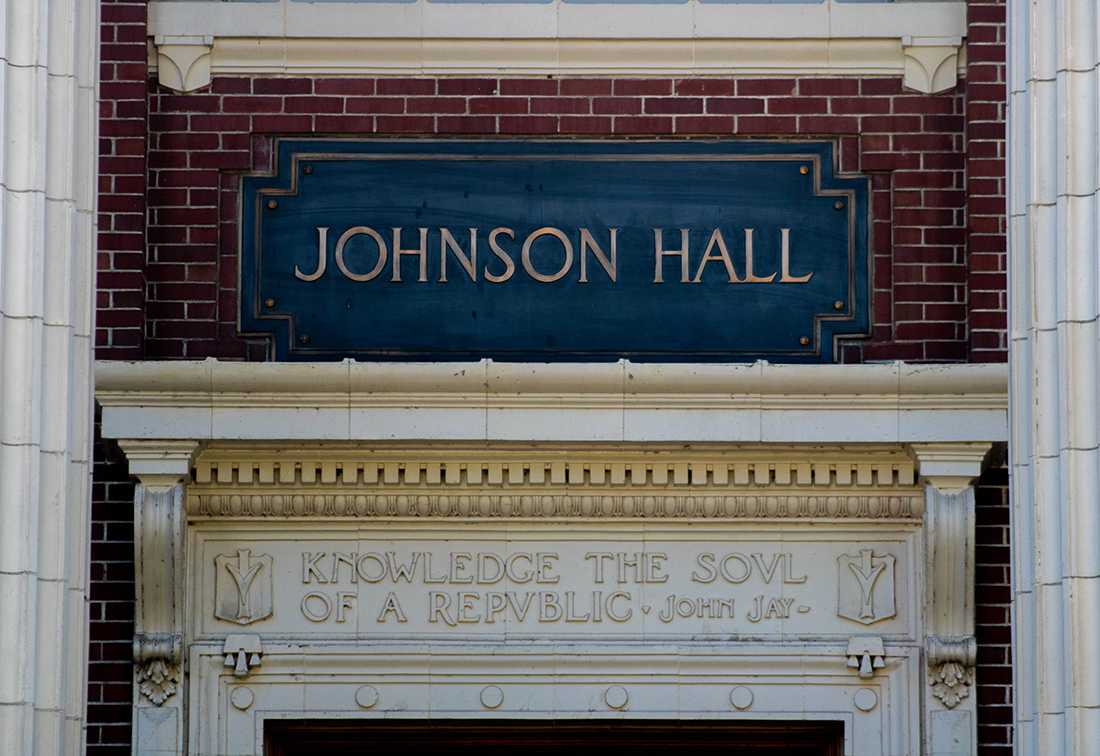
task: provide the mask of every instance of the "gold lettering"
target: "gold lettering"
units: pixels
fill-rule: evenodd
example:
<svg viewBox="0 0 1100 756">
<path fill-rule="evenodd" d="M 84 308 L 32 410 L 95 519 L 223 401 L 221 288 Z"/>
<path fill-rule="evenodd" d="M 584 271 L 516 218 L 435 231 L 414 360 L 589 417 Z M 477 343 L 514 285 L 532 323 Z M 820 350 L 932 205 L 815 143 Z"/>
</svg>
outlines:
<svg viewBox="0 0 1100 756">
<path fill-rule="evenodd" d="M 773 272 L 770 276 L 765 277 L 754 275 L 753 240 L 753 228 L 745 228 L 745 235 L 746 283 L 771 283 L 777 275 Z"/>
<path fill-rule="evenodd" d="M 721 261 L 724 265 L 730 283 L 742 283 L 743 281 L 738 278 L 727 248 L 724 238 L 719 228 L 714 228 L 692 283 L 700 283 L 706 264 L 711 261 Z M 713 255 L 711 250 L 717 247 L 719 254 Z"/>
<path fill-rule="evenodd" d="M 294 271 L 295 277 L 301 280 L 308 282 L 316 281 L 322 277 L 326 269 L 327 261 L 327 239 L 328 227 L 317 227 L 318 237 L 318 257 L 317 266 L 314 272 L 308 275 L 303 273 L 295 263 Z"/>
<path fill-rule="evenodd" d="M 505 263 L 505 269 L 503 273 L 498 275 L 490 272 L 487 265 L 484 269 L 484 279 L 491 283 L 503 283 L 510 279 L 514 273 L 515 267 L 513 260 L 505 250 L 500 247 L 496 240 L 498 235 L 503 234 L 514 240 L 515 236 L 513 229 L 505 227 L 496 227 L 490 233 L 488 239 L 490 250 L 501 260 Z"/>
<path fill-rule="evenodd" d="M 414 255 L 419 256 L 419 267 L 418 282 L 427 282 L 427 235 L 428 229 L 422 226 L 418 229 L 420 237 L 419 247 L 407 249 L 401 248 L 401 228 L 392 228 L 393 234 L 393 269 L 391 282 L 401 282 L 401 257 L 405 255 Z"/>
<path fill-rule="evenodd" d="M 567 236 L 561 230 L 551 227 L 542 227 L 529 234 L 522 245 L 521 256 L 522 265 L 528 274 L 537 281 L 544 283 L 554 282 L 564 277 L 571 267 L 573 262 L 573 247 Z M 534 268 L 530 255 L 531 249 L 535 241 L 539 238 L 546 235 L 553 236 L 561 243 L 564 254 L 563 264 L 556 274 L 549 275 L 541 273 Z"/>
<path fill-rule="evenodd" d="M 591 249 L 597 261 L 605 271 L 613 283 L 617 280 L 617 228 L 613 227 L 609 228 L 610 240 L 610 259 L 606 256 L 603 249 L 596 241 L 588 229 L 581 227 L 580 232 L 580 283 L 587 283 L 587 252 Z"/>
<path fill-rule="evenodd" d="M 477 228 L 469 228 L 470 236 L 470 252 L 468 257 L 448 228 L 440 228 L 441 237 L 440 246 L 440 282 L 447 282 L 447 253 L 449 249 L 466 272 L 471 281 L 476 281 L 477 235 Z"/>
<path fill-rule="evenodd" d="M 361 282 L 369 281 L 377 277 L 386 264 L 388 253 L 385 241 L 374 229 L 363 226 L 358 226 L 347 229 L 338 240 L 335 251 L 335 261 L 340 272 L 352 281 Z M 347 266 L 344 259 L 344 250 L 347 243 L 357 235 L 367 235 L 376 243 L 378 250 L 378 259 L 371 271 L 365 274 L 355 274 Z"/>
<path fill-rule="evenodd" d="M 663 229 L 654 228 L 655 244 L 655 268 L 654 283 L 663 283 L 663 257 L 679 255 L 681 259 L 681 283 L 689 283 L 689 228 L 680 228 L 681 238 L 681 248 L 677 250 L 667 250 L 663 248 Z"/>
<path fill-rule="evenodd" d="M 806 283 L 810 281 L 814 274 L 813 272 L 799 276 L 791 275 L 790 270 L 789 248 L 790 246 L 789 240 L 790 228 L 781 228 L 781 274 L 780 283 Z"/>
</svg>

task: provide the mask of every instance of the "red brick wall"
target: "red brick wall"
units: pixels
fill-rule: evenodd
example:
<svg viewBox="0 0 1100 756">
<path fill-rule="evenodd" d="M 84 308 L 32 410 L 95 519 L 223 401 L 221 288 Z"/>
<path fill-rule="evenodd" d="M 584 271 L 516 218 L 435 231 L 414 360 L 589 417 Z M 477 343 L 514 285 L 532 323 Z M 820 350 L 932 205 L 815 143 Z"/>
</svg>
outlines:
<svg viewBox="0 0 1100 756">
<path fill-rule="evenodd" d="M 357 134 L 378 136 L 441 135 L 557 136 L 684 136 L 828 137 L 840 139 L 842 168 L 872 176 L 874 227 L 873 339 L 845 348 L 844 361 L 895 359 L 949 361 L 991 358 L 971 351 L 991 336 L 1003 344 L 1003 324 L 973 343 L 968 328 L 968 285 L 989 286 L 990 278 L 969 269 L 967 257 L 966 179 L 968 135 L 964 121 L 966 84 L 939 96 L 903 93 L 899 79 L 400 79 L 218 78 L 208 90 L 180 96 L 150 84 L 148 150 L 148 247 L 143 266 L 146 284 L 144 357 L 265 359 L 266 345 L 244 343 L 235 336 L 237 227 L 236 195 L 241 172 L 268 169 L 272 135 Z M 100 341 L 113 343 L 102 356 L 121 356 L 125 347 L 113 344 L 130 333 L 132 311 L 110 304 L 101 308 Z M 108 280 L 136 274 L 116 266 L 103 271 Z"/>
<path fill-rule="evenodd" d="M 1011 756 L 1013 738 L 1012 725 L 1011 606 L 1008 472 L 1005 446 L 999 445 L 994 451 L 991 463 L 976 485 L 976 633 L 978 644 L 977 688 L 979 756 Z"/>
<path fill-rule="evenodd" d="M 1007 359 L 1007 287 L 1005 107 L 1006 100 L 1005 29 L 1005 0 L 971 0 L 968 6 L 968 20 L 966 97 L 967 181 L 970 354 L 971 361 L 1002 362 Z"/>
<path fill-rule="evenodd" d="M 146 290 L 145 266 L 146 177 L 148 85 L 146 2 L 101 0 L 100 142 L 99 146 L 98 251 L 96 334 L 97 357 L 138 359 L 143 356 L 144 307 Z"/>
<path fill-rule="evenodd" d="M 87 731 L 87 754 L 97 756 L 130 753 L 132 705 L 132 643 L 134 628 L 133 486 L 129 476 L 125 459 L 115 443 L 100 438 L 97 417 L 94 450 L 89 614 L 90 618 Z"/>
</svg>

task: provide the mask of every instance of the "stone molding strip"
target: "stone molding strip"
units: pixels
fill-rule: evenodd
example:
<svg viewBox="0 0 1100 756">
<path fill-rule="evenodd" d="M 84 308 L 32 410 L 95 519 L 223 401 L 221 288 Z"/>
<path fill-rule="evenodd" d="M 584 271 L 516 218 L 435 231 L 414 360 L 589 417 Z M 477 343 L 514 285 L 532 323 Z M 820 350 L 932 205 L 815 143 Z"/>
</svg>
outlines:
<svg viewBox="0 0 1100 756">
<path fill-rule="evenodd" d="M 275 450 L 254 447 L 234 450 L 211 449 L 194 463 L 194 483 L 201 485 L 269 486 L 274 485 L 454 489 L 461 486 L 489 486 L 518 490 L 546 485 L 554 487 L 634 487 L 701 488 L 721 486 L 915 487 L 915 463 L 901 451 L 886 448 L 838 449 L 831 453 L 818 450 L 722 448 L 699 448 L 686 455 L 667 450 L 562 452 L 552 456 L 543 450 L 469 452 L 436 449 L 384 450 L 365 455 L 359 448 L 330 446 L 319 449 Z"/>
<path fill-rule="evenodd" d="M 581 494 L 508 495 L 490 494 L 429 495 L 295 492 L 258 494 L 191 492 L 187 498 L 187 513 L 190 518 L 441 518 L 464 519 L 488 518 L 583 519 L 763 519 L 917 521 L 923 516 L 924 498 L 918 494 L 869 495 L 799 495 L 751 494 L 669 495 L 648 493 L 635 495 Z"/>
<path fill-rule="evenodd" d="M 911 365 L 903 363 L 852 365 L 696 364 L 576 363 L 551 364 L 478 362 L 462 363 L 233 363 L 210 361 L 97 362 L 97 398 L 104 408 L 103 433 L 109 438 L 265 441 L 292 439 L 299 441 L 428 441 L 830 443 L 988 442 L 1005 440 L 1007 433 L 1007 372 L 1004 365 Z"/>
<path fill-rule="evenodd" d="M 560 2 L 498 4 L 488 14 L 478 4 L 417 1 L 398 3 L 301 2 L 282 0 L 267 3 L 153 2 L 149 5 L 150 63 L 163 85 L 183 92 L 205 87 L 215 74 L 340 75 L 577 75 L 858 75 L 903 76 L 906 87 L 928 93 L 951 89 L 965 66 L 966 2 L 876 3 L 649 3 L 642 14 L 630 6 Z M 209 40 L 203 54 L 177 40 Z"/>
</svg>

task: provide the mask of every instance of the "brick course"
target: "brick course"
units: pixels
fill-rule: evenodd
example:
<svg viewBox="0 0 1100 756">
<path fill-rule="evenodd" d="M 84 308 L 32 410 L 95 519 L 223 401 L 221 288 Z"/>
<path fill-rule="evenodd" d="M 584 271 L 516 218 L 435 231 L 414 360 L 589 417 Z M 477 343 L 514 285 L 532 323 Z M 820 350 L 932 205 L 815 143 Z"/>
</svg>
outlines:
<svg viewBox="0 0 1100 756">
<path fill-rule="evenodd" d="M 1011 621 L 1010 515 L 1008 470 L 1005 445 L 998 445 L 992 454 L 989 466 L 976 485 L 976 635 L 978 643 L 978 662 L 976 675 L 977 717 L 979 756 L 1011 756 L 1013 743 Z"/>
<path fill-rule="evenodd" d="M 92 507 L 89 615 L 89 668 L 88 673 L 87 752 L 88 756 L 104 756 L 130 753 L 132 692 L 132 642 L 134 626 L 133 484 L 129 476 L 125 459 L 115 442 L 100 438 L 97 415 L 95 429 Z"/>
<path fill-rule="evenodd" d="M 1003 172 L 1003 161 L 970 155 L 969 149 L 988 150 L 990 131 L 967 129 L 967 83 L 939 96 L 906 92 L 897 78 L 712 79 L 486 78 L 393 78 L 371 79 L 217 77 L 209 89 L 191 94 L 172 94 L 149 82 L 147 255 L 124 258 L 122 267 L 103 257 L 103 276 L 135 275 L 126 265 L 137 265 L 145 288 L 125 300 L 101 300 L 100 339 L 104 356 L 123 356 L 117 341 L 133 329 L 131 307 L 146 296 L 143 356 L 154 358 L 266 359 L 266 344 L 236 338 L 236 200 L 240 173 L 270 169 L 271 141 L 275 135 L 466 136 L 548 136 L 699 137 L 727 136 L 834 138 L 841 144 L 841 168 L 870 175 L 873 189 L 873 335 L 869 341 L 848 344 L 841 353 L 844 361 L 884 360 L 951 361 L 1004 359 L 1003 252 L 989 251 L 1003 241 L 1003 229 L 986 231 L 1004 219 L 998 195 L 982 193 L 972 205 L 973 192 L 1003 191 L 1003 187 L 967 181 L 967 171 Z"/>
<path fill-rule="evenodd" d="M 1004 362 L 1007 358 L 1007 251 L 1005 106 L 1006 88 L 1005 42 L 1006 36 L 1004 0 L 972 0 L 968 5 L 967 71 L 966 102 L 968 249 L 968 317 L 970 329 L 970 360 L 974 362 Z"/>
</svg>

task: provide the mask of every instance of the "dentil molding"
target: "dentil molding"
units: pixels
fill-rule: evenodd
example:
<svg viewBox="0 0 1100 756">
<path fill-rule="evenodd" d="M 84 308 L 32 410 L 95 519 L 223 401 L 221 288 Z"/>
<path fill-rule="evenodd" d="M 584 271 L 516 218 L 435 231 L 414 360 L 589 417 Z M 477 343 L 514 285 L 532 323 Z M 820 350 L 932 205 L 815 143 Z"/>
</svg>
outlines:
<svg viewBox="0 0 1100 756">
<path fill-rule="evenodd" d="M 670 447 L 626 448 L 520 449 L 503 447 L 480 449 L 441 446 L 361 448 L 356 446 L 329 444 L 318 447 L 273 448 L 269 445 L 210 446 L 197 457 L 187 494 L 187 513 L 191 518 L 252 517 L 630 518 L 688 518 L 920 520 L 925 500 L 917 486 L 915 465 L 901 447 L 817 448 L 730 446 L 686 450 Z"/>
</svg>

